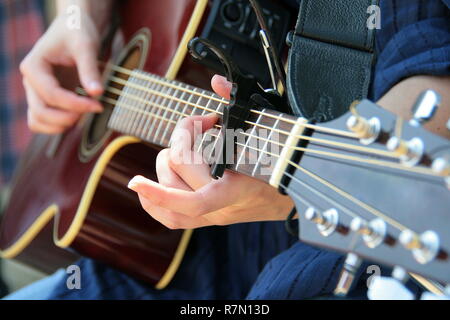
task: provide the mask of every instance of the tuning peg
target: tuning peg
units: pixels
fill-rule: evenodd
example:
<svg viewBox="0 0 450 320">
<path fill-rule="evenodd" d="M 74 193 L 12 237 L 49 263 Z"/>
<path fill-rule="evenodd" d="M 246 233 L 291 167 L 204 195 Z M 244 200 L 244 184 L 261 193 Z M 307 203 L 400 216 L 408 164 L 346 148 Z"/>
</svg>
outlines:
<svg viewBox="0 0 450 320">
<path fill-rule="evenodd" d="M 361 235 L 362 235 L 364 241 L 368 247 L 372 248 L 376 247 L 385 241 L 386 237 L 386 228 L 387 230 L 386 223 L 381 219 L 375 219 L 369 222 L 365 221 L 359 217 L 355 217 L 351 222 L 350 227 L 351 230 Z"/>
<path fill-rule="evenodd" d="M 362 144 L 367 145 L 371 144 L 377 140 L 379 136 L 381 131 L 381 127 L 380 120 L 374 117 L 368 120 L 358 115 L 352 115 L 347 121 L 347 126 L 350 131 L 354 132 L 359 139 Z"/>
<path fill-rule="evenodd" d="M 415 259 L 421 264 L 425 264 L 435 259 L 440 253 L 440 243 L 438 235 L 433 231 L 427 231 L 419 235 L 410 230 L 406 229 L 407 230 L 402 231 L 399 237 L 400 242 L 406 249 L 411 250 Z"/>
<path fill-rule="evenodd" d="M 432 166 L 432 170 L 436 173 L 444 177 L 447 187 L 450 191 L 450 164 L 448 160 L 444 158 L 438 158 L 433 161 Z"/>
<path fill-rule="evenodd" d="M 443 176 L 446 176 L 450 175 L 450 164 L 448 160 L 444 158 L 438 158 L 434 160 L 432 164 L 432 170 L 437 173 Z"/>
<path fill-rule="evenodd" d="M 336 296 L 343 297 L 347 296 L 355 279 L 356 274 L 361 265 L 362 261 L 363 260 L 353 253 L 349 253 L 347 256 L 340 276 L 336 287 L 334 293 Z"/>
<path fill-rule="evenodd" d="M 433 90 L 427 90 L 421 93 L 413 107 L 412 111 L 413 113 L 413 119 L 410 120 L 410 125 L 415 126 L 419 126 L 431 119 L 434 115 L 441 102 L 441 97 L 438 93 Z"/>
<path fill-rule="evenodd" d="M 328 236 L 335 232 L 338 227 L 339 223 L 339 212 L 335 209 L 331 209 L 324 212 L 322 214 L 312 207 L 309 207 L 305 213 L 305 218 L 310 221 L 316 223 L 319 231 L 323 236 Z"/>
<path fill-rule="evenodd" d="M 399 156 L 401 163 L 407 166 L 413 166 L 418 164 L 421 160 L 423 156 L 424 152 L 424 146 L 423 141 L 419 138 L 414 138 L 408 141 L 403 140 L 397 137 L 391 137 L 387 143 L 387 149 L 392 152 Z"/>
<path fill-rule="evenodd" d="M 395 267 L 392 273 L 392 277 L 375 277 L 372 281 L 368 291 L 368 298 L 371 300 L 414 300 L 414 295 L 410 290 L 406 288 L 405 284 L 409 277 L 407 273 L 404 269 L 399 267 Z"/>
</svg>

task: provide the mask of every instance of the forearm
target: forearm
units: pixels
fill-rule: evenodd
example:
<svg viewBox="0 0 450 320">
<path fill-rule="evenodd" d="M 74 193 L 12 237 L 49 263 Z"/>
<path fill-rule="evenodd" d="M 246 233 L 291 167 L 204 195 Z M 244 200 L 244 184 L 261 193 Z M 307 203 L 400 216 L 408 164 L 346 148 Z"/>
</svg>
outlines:
<svg viewBox="0 0 450 320">
<path fill-rule="evenodd" d="M 86 14 L 90 16 L 95 23 L 100 33 L 101 33 L 106 29 L 109 24 L 113 4 L 115 0 L 57 0 L 57 16 L 68 14 L 68 8 L 74 5 L 79 7 L 81 12 Z"/>
<path fill-rule="evenodd" d="M 402 81 L 395 86 L 377 102 L 378 104 L 384 108 L 400 116 L 405 119 L 410 119 L 412 116 L 411 109 L 416 99 L 421 92 L 428 89 L 432 89 L 438 92 L 442 97 L 442 103 L 435 115 L 433 119 L 426 124 L 425 127 L 432 132 L 444 137 L 450 140 L 450 131 L 446 128 L 446 124 L 450 116 L 450 77 L 422 76 L 414 76 Z"/>
</svg>

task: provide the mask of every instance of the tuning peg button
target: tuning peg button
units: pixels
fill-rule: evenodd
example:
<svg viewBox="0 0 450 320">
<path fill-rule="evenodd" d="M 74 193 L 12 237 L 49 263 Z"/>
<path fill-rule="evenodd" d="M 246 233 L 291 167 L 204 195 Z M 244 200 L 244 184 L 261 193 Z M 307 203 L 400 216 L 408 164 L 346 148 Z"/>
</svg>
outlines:
<svg viewBox="0 0 450 320">
<path fill-rule="evenodd" d="M 323 236 L 327 237 L 336 231 L 339 225 L 339 212 L 335 209 L 331 209 L 324 212 L 322 214 L 312 207 L 309 207 L 305 213 L 305 218 L 310 221 L 316 223 L 319 231 Z"/>
<path fill-rule="evenodd" d="M 444 158 L 438 158 L 432 162 L 432 170 L 438 174 L 444 177 L 447 187 L 450 191 L 450 164 L 448 160 Z"/>
<path fill-rule="evenodd" d="M 419 138 L 414 138 L 408 141 L 402 140 L 397 137 L 391 137 L 387 143 L 387 149 L 392 152 L 399 156 L 401 163 L 407 166 L 411 167 L 417 165 L 421 160 L 423 156 L 424 152 L 424 146 L 423 141 Z"/>
<path fill-rule="evenodd" d="M 356 216 L 352 221 L 350 225 L 351 230 L 358 233 L 358 234 L 362 235 L 364 241 L 369 248 L 374 248 L 378 246 L 383 243 L 386 238 L 387 230 L 386 223 L 381 219 L 375 219 L 369 222 L 367 222 L 360 218 Z"/>
<path fill-rule="evenodd" d="M 450 175 L 450 164 L 448 160 L 443 158 L 438 158 L 432 162 L 432 170 L 437 173 L 443 176 L 447 176 Z"/>
<path fill-rule="evenodd" d="M 427 90 L 421 93 L 413 107 L 413 119 L 410 120 L 410 125 L 415 126 L 419 126 L 429 120 L 433 117 L 441 102 L 441 97 L 438 93 L 433 90 Z"/>
<path fill-rule="evenodd" d="M 425 264 L 435 259 L 440 253 L 440 243 L 438 235 L 433 231 L 427 231 L 419 235 L 418 235 L 410 230 L 405 230 L 400 233 L 399 239 L 400 243 L 407 249 L 412 251 L 414 257 L 420 264 Z"/>
<path fill-rule="evenodd" d="M 362 144 L 367 145 L 371 144 L 377 140 L 380 134 L 381 130 L 381 124 L 378 118 L 372 118 L 368 120 L 360 116 L 352 115 L 347 121 L 347 126 L 350 131 L 354 132 L 359 139 Z"/>
</svg>

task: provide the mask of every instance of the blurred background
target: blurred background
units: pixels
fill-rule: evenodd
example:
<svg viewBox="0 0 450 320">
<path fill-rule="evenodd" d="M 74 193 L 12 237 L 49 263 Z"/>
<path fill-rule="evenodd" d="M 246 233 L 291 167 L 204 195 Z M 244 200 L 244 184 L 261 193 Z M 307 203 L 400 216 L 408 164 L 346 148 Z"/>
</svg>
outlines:
<svg viewBox="0 0 450 320">
<path fill-rule="evenodd" d="M 31 138 L 31 134 L 28 129 L 26 115 L 27 109 L 26 100 L 19 68 L 20 63 L 27 54 L 44 31 L 54 15 L 55 0 L 0 0 L 0 220 L 2 209 L 8 196 L 8 185 L 13 179 L 13 173 L 21 154 L 25 149 Z M 12 292 L 46 275 L 13 260 L 0 260 L 0 297 L 4 296 L 8 291 Z"/>
</svg>

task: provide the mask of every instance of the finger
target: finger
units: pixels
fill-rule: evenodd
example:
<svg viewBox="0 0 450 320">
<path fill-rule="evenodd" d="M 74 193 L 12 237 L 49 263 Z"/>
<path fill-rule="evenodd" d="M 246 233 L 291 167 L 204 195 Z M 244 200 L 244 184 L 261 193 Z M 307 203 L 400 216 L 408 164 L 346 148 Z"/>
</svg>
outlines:
<svg viewBox="0 0 450 320">
<path fill-rule="evenodd" d="M 153 218 L 168 228 L 173 230 L 180 229 L 193 229 L 205 226 L 211 224 L 207 220 L 201 217 L 194 218 L 165 209 L 156 206 L 144 196 L 138 193 L 138 196 L 141 204 L 145 211 Z"/>
<path fill-rule="evenodd" d="M 28 111 L 28 126 L 32 132 L 50 135 L 58 134 L 63 132 L 67 128 L 60 126 L 56 125 L 52 125 L 46 124 L 41 122 L 32 115 L 30 109 Z"/>
<path fill-rule="evenodd" d="M 164 149 L 158 154 L 156 162 L 156 170 L 159 183 L 165 186 L 170 187 L 177 188 L 185 190 L 192 190 L 169 166 L 169 159 L 170 149 Z"/>
<path fill-rule="evenodd" d="M 174 152 L 171 152 L 171 154 L 167 164 L 172 172 L 175 172 L 177 176 L 181 178 L 192 190 L 197 190 L 209 183 L 213 181 L 210 173 L 210 169 L 209 165 L 204 162 L 201 153 L 186 151 L 182 156 L 181 162 L 178 155 L 175 156 L 175 159 L 172 158 Z"/>
<path fill-rule="evenodd" d="M 232 88 L 232 84 L 225 77 L 217 75 L 214 75 L 211 81 L 211 85 L 214 91 L 219 95 L 228 100 L 230 99 L 230 95 Z"/>
<path fill-rule="evenodd" d="M 28 62 L 21 65 L 21 70 L 25 78 L 34 89 L 35 91 L 47 105 L 79 113 L 92 112 L 101 112 L 103 109 L 100 103 L 93 99 L 79 96 L 74 93 L 62 88 L 56 78 L 54 77 L 51 65 L 46 62 L 41 60 L 40 62 Z"/>
<path fill-rule="evenodd" d="M 187 150 L 192 150 L 192 145 L 196 136 L 201 134 L 214 127 L 217 122 L 219 118 L 217 114 L 212 113 L 204 116 L 192 116 L 182 119 L 177 125 L 173 131 L 170 143 L 172 147 L 175 143 Z"/>
<path fill-rule="evenodd" d="M 170 168 L 188 184 L 192 189 L 196 190 L 211 182 L 212 180 L 209 167 L 205 162 L 201 153 L 192 151 L 193 137 L 202 133 L 211 128 L 216 122 L 218 118 L 216 114 L 210 114 L 212 115 L 204 116 L 190 117 L 182 120 L 175 130 L 172 139 L 168 162 Z"/>
<path fill-rule="evenodd" d="M 100 71 L 98 66 L 96 53 L 98 48 L 93 42 L 88 42 L 83 46 L 83 50 L 74 53 L 74 58 L 76 62 L 77 67 L 80 81 L 85 90 L 92 96 L 96 97 L 103 93 L 103 88 L 102 84 Z"/>
<path fill-rule="evenodd" d="M 136 176 L 130 182 L 128 186 L 130 189 L 142 195 L 155 205 L 166 209 L 193 217 L 197 217 L 226 207 L 235 204 L 240 198 L 238 186 L 234 186 L 227 182 L 225 178 L 219 181 L 215 181 L 194 192 L 177 189 L 163 186 L 153 181 L 147 179 L 141 176 Z"/>
<path fill-rule="evenodd" d="M 40 123 L 51 126 L 63 127 L 64 128 L 72 126 L 79 118 L 79 114 L 73 112 L 69 112 L 64 110 L 60 110 L 56 109 L 46 106 L 25 79 L 24 84 L 27 99 L 29 106 L 30 116 Z"/>
</svg>

